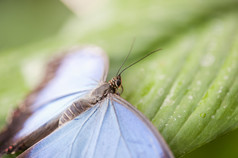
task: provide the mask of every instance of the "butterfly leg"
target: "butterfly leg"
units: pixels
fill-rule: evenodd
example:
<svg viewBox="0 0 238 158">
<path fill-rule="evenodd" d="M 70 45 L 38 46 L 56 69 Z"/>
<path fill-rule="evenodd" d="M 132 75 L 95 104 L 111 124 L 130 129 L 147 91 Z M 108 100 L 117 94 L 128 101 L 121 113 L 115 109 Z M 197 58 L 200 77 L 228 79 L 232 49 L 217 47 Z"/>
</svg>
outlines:
<svg viewBox="0 0 238 158">
<path fill-rule="evenodd" d="M 115 93 L 119 96 L 123 93 L 124 89 L 122 85 L 120 87 L 120 91 L 118 91 Z"/>
</svg>

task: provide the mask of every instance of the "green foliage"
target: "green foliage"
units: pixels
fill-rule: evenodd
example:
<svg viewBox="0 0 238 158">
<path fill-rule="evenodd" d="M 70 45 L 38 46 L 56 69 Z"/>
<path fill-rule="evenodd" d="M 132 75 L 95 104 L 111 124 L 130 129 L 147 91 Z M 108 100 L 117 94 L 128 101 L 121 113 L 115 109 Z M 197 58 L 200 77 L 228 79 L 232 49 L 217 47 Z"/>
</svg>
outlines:
<svg viewBox="0 0 238 158">
<path fill-rule="evenodd" d="M 113 76 L 126 55 L 134 37 L 138 38 L 128 63 L 157 48 L 163 48 L 163 50 L 127 70 L 123 75 L 123 83 L 125 90 L 123 96 L 147 116 L 162 134 L 176 156 L 181 156 L 213 140 L 217 137 L 237 128 L 238 114 L 237 108 L 238 100 L 238 18 L 238 1 L 217 1 L 213 0 L 208 2 L 183 0 L 174 2 L 148 1 L 119 1 L 109 2 L 89 13 L 78 17 L 71 13 L 61 3 L 44 1 L 40 3 L 47 5 L 47 9 L 43 11 L 43 5 L 40 5 L 42 10 L 41 15 L 36 11 L 37 16 L 29 16 L 32 7 L 37 8 L 39 5 L 34 5 L 29 1 L 23 0 L 25 9 L 21 15 L 17 14 L 22 8 L 13 3 L 2 1 L 0 7 L 9 9 L 0 10 L 5 14 L 0 17 L 0 21 L 6 21 L 5 25 L 0 25 L 0 33 L 9 37 L 0 36 L 1 45 L 0 62 L 0 114 L 1 127 L 4 123 L 4 119 L 12 107 L 16 105 L 23 97 L 37 82 L 41 77 L 40 72 L 44 67 L 44 63 L 54 52 L 58 52 L 74 45 L 94 44 L 100 46 L 108 52 L 110 63 L 109 79 Z M 10 27 L 7 19 L 16 19 L 21 17 L 25 18 L 24 22 L 15 21 L 13 26 L 22 28 L 14 33 Z M 33 25 L 38 29 L 31 29 L 28 34 L 28 26 Z M 42 26 L 43 30 L 38 31 Z"/>
</svg>

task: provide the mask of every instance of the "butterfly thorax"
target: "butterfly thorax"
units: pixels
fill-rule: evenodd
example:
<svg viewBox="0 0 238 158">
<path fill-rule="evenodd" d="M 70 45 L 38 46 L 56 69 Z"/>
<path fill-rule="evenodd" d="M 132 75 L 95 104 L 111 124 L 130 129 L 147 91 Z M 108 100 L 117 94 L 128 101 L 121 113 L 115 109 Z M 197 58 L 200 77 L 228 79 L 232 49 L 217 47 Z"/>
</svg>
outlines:
<svg viewBox="0 0 238 158">
<path fill-rule="evenodd" d="M 95 101 L 91 101 L 95 103 L 101 100 L 106 97 L 109 93 L 115 93 L 119 95 L 121 95 L 117 92 L 118 90 L 122 85 L 121 84 L 121 76 L 117 76 L 113 78 L 107 82 L 102 83 L 102 84 L 91 92 L 90 97 L 90 98 L 94 100 Z"/>
</svg>

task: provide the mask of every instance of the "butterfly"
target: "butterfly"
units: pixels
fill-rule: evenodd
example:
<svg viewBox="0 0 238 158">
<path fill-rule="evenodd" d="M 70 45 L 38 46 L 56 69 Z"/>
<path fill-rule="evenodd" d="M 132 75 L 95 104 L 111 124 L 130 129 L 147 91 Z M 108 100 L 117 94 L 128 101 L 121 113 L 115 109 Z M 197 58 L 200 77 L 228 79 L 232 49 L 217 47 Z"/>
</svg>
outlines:
<svg viewBox="0 0 238 158">
<path fill-rule="evenodd" d="M 73 49 L 68 53 L 52 62 L 48 68 L 45 78 L 38 88 L 27 97 L 22 106 L 15 110 L 11 121 L 8 126 L 0 135 L 0 148 L 1 154 L 12 153 L 19 151 L 25 151 L 18 156 L 21 157 L 77 157 L 81 158 L 116 157 L 151 157 L 160 157 L 167 158 L 174 157 L 166 143 L 156 129 L 145 116 L 120 96 L 123 90 L 121 77 L 122 72 L 136 63 L 158 50 L 154 51 L 127 67 L 121 71 L 121 66 L 115 77 L 106 83 L 109 62 L 105 53 L 101 48 L 94 46 L 87 46 Z M 128 54 L 122 65 L 124 64 L 130 54 Z"/>
</svg>

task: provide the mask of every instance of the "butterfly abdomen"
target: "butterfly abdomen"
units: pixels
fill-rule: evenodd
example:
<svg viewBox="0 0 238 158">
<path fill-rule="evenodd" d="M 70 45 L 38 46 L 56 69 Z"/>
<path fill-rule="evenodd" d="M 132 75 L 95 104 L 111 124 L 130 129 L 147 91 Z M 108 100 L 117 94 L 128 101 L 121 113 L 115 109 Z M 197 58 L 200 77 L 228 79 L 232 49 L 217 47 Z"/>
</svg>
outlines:
<svg viewBox="0 0 238 158">
<path fill-rule="evenodd" d="M 59 120 L 59 126 L 60 126 L 65 123 L 73 119 L 83 112 L 87 110 L 88 109 L 93 106 L 93 105 L 90 100 L 91 99 L 81 99 L 75 102 L 68 108 L 64 111 Z"/>
</svg>

